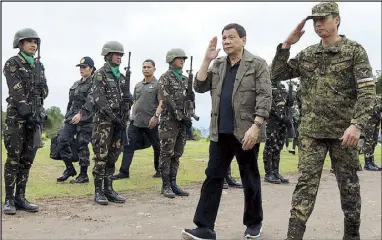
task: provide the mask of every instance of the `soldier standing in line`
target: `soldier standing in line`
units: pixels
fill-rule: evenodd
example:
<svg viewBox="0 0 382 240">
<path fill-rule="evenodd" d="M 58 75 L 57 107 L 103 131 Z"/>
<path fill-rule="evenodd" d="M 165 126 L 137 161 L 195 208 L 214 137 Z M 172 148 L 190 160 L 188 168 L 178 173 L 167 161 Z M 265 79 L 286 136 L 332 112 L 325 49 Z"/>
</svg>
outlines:
<svg viewBox="0 0 382 240">
<path fill-rule="evenodd" d="M 115 164 L 122 150 L 122 135 L 126 127 L 126 122 L 128 118 L 129 108 L 132 98 L 131 94 L 123 92 L 126 82 L 125 76 L 118 70 L 121 63 L 121 59 L 124 54 L 124 49 L 122 44 L 116 41 L 109 41 L 103 45 L 101 56 L 104 56 L 105 64 L 98 70 L 94 73 L 92 90 L 95 107 L 95 115 L 93 123 L 94 125 L 92 137 L 92 144 L 94 155 L 94 165 L 93 172 L 95 191 L 95 202 L 102 205 L 107 205 L 109 201 L 120 203 L 124 203 L 126 199 L 114 191 L 112 184 L 113 182 L 113 175 L 115 171 Z"/>
<path fill-rule="evenodd" d="M 182 75 L 182 69 L 187 58 L 186 53 L 181 49 L 175 48 L 168 51 L 166 55 L 166 61 L 169 65 L 169 69 L 159 78 L 160 86 L 160 99 L 163 100 L 163 109 L 160 120 L 159 131 L 159 135 L 161 142 L 161 146 L 159 162 L 159 168 L 163 182 L 161 192 L 165 197 L 172 198 L 176 195 L 183 196 L 187 196 L 190 194 L 178 187 L 176 181 L 179 165 L 179 159 L 183 154 L 186 141 L 186 128 L 190 128 L 192 123 L 190 119 L 184 115 L 184 110 L 185 102 L 187 99 L 187 86 L 188 78 Z M 188 99 L 193 101 L 195 99 Z"/>
<path fill-rule="evenodd" d="M 227 172 L 224 179 L 223 189 L 235 188 L 243 188 L 243 187 L 242 183 L 235 180 L 232 175 L 231 168 L 232 162 L 231 165 L 228 167 Z"/>
<path fill-rule="evenodd" d="M 283 84 L 279 83 L 274 83 L 272 90 L 272 104 L 270 113 L 269 118 L 266 124 L 266 139 L 263 154 L 263 158 L 265 174 L 264 179 L 266 182 L 279 184 L 280 183 L 289 183 L 288 179 L 282 177 L 279 173 L 280 153 L 288 134 L 287 127 L 289 121 L 286 112 L 286 101 L 282 92 L 283 88 L 282 89 Z"/>
<path fill-rule="evenodd" d="M 3 72 L 6 79 L 9 91 L 9 96 L 6 100 L 8 104 L 5 118 L 6 127 L 4 131 L 4 144 L 7 151 L 7 158 L 4 167 L 5 201 L 3 208 L 4 214 L 16 214 L 16 210 L 23 210 L 29 212 L 38 212 L 40 208 L 36 205 L 31 203 L 25 198 L 26 188 L 29 176 L 30 169 L 34 161 L 39 144 L 34 141 L 35 133 L 41 137 L 41 127 L 43 123 L 42 111 L 43 102 L 48 95 L 48 88 L 45 76 L 45 70 L 42 64 L 34 58 L 36 51 L 40 51 L 41 41 L 35 30 L 29 28 L 25 28 L 16 32 L 13 42 L 13 48 L 20 50 L 18 54 L 7 60 L 3 68 Z M 38 97 L 36 103 L 42 106 L 40 109 L 33 106 L 34 94 L 37 92 Z M 38 74 L 37 64 L 41 64 L 41 68 Z M 36 79 L 39 75 L 42 79 Z"/>
<path fill-rule="evenodd" d="M 344 215 L 344 232 L 343 239 L 360 240 L 359 230 L 360 226 L 361 205 L 360 186 L 357 171 L 359 164 L 358 154 L 356 147 L 362 130 L 366 125 L 371 116 L 374 105 L 376 88 L 369 60 L 365 49 L 358 43 L 338 34 L 338 29 L 341 20 L 339 13 L 338 5 L 334 2 L 322 2 L 312 7 L 312 15 L 303 19 L 283 43 L 279 44 L 272 65 L 271 77 L 272 81 L 280 81 L 300 77 L 302 110 L 301 117 L 299 147 L 299 167 L 300 177 L 293 193 L 291 215 L 287 235 L 287 240 L 302 240 L 306 227 L 306 223 L 313 211 L 325 159 L 328 152 L 333 163 L 335 174 L 340 192 L 341 204 Z M 314 30 L 321 39 L 320 43 L 307 47 L 288 61 L 290 53 L 290 47 L 298 41 L 304 33 L 303 27 L 308 19 L 313 19 Z"/>
<path fill-rule="evenodd" d="M 299 131 L 298 130 L 300 118 L 299 108 L 298 108 L 297 104 L 294 104 L 292 108 L 292 119 L 294 131 L 294 136 L 292 145 L 292 149 L 291 149 L 288 151 L 294 155 L 295 155 L 295 151 L 296 147 L 298 144 Z"/>
<path fill-rule="evenodd" d="M 80 170 L 80 174 L 75 179 L 71 180 L 71 183 L 85 183 L 89 182 L 87 171 L 90 164 L 89 158 L 90 156 L 88 145 L 91 140 L 93 125 L 92 123 L 94 110 L 93 101 L 91 97 L 91 90 L 93 81 L 92 76 L 95 70 L 94 61 L 89 57 L 83 57 L 77 67 L 80 67 L 80 73 L 82 78 L 73 84 L 69 91 L 69 102 L 67 106 L 67 111 L 65 115 L 64 126 L 62 133 L 58 136 L 57 140 L 60 156 L 64 161 L 66 168 L 62 175 L 57 178 L 57 182 L 65 182 L 68 178 L 77 174 L 72 162 L 73 158 L 73 154 L 71 146 L 71 142 L 74 136 L 76 136 L 76 140 L 77 152 L 79 160 Z"/>
<path fill-rule="evenodd" d="M 380 132 L 380 126 L 382 118 L 382 100 L 381 96 L 377 96 L 375 105 L 373 113 L 371 118 L 365 127 L 363 132 L 365 137 L 365 141 L 363 146 L 363 150 L 365 161 L 364 169 L 366 170 L 375 171 L 381 171 L 382 169 L 382 168 L 378 166 L 375 164 L 374 155 L 375 148 L 378 142 L 378 136 Z"/>
<path fill-rule="evenodd" d="M 130 178 L 130 167 L 136 148 L 137 142 L 141 140 L 143 137 L 147 137 L 151 143 L 154 153 L 154 166 L 156 173 L 152 176 L 156 178 L 160 177 L 158 166 L 159 166 L 160 146 L 160 142 L 158 130 L 159 117 L 162 111 L 161 103 L 159 99 L 159 83 L 154 75 L 155 70 L 155 61 L 148 59 L 142 63 L 142 72 L 144 76 L 144 79 L 136 84 L 133 94 L 133 107 L 130 125 L 128 126 L 127 143 L 125 144 L 121 166 L 118 174 L 114 176 L 114 179 Z"/>
</svg>

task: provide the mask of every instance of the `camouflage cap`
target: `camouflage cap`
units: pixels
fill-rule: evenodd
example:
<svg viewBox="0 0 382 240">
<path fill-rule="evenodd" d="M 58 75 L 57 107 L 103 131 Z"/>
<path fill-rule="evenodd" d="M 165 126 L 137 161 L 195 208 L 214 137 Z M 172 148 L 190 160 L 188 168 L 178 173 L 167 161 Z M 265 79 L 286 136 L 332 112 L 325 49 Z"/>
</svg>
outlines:
<svg viewBox="0 0 382 240">
<path fill-rule="evenodd" d="M 339 9 L 337 3 L 333 2 L 321 2 L 313 7 L 312 10 L 312 15 L 309 16 L 305 19 L 307 20 L 312 19 L 316 17 L 324 17 L 328 16 L 332 14 L 336 14 L 339 15 Z"/>
</svg>

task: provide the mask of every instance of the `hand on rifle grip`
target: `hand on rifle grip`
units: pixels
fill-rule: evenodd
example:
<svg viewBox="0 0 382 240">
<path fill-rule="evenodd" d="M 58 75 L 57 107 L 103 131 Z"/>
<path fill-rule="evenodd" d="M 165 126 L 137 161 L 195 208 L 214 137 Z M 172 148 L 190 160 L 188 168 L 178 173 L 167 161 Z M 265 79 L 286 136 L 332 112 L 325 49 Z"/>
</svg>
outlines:
<svg viewBox="0 0 382 240">
<path fill-rule="evenodd" d="M 194 103 L 195 99 L 195 93 L 193 92 L 191 92 L 190 95 L 187 95 L 187 100 L 189 101 L 193 101 Z"/>
<path fill-rule="evenodd" d="M 114 124 L 118 126 L 116 127 L 122 128 L 120 129 L 124 130 L 126 129 L 126 125 L 124 121 L 120 118 L 116 117 L 112 122 Z"/>
</svg>

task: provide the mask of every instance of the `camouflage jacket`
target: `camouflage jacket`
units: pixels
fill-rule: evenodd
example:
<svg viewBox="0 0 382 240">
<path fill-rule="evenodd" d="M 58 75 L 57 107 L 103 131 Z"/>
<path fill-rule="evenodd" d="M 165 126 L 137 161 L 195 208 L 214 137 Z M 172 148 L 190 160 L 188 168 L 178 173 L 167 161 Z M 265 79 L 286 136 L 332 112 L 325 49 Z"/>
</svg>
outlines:
<svg viewBox="0 0 382 240">
<path fill-rule="evenodd" d="M 184 105 L 186 100 L 187 86 L 188 78 L 184 76 L 181 81 L 177 79 L 173 71 L 169 69 L 160 77 L 159 81 L 160 85 L 159 90 L 159 99 L 164 101 L 162 106 L 163 110 L 160 117 L 161 121 L 171 120 L 175 120 L 180 121 L 184 118 Z"/>
<path fill-rule="evenodd" d="M 262 58 L 255 56 L 245 49 L 241 61 L 237 74 L 232 95 L 232 99 L 234 115 L 234 134 L 239 141 L 243 139 L 245 132 L 252 126 L 256 115 L 267 119 L 271 108 L 272 96 L 272 89 L 270 80 L 269 71 L 267 64 Z M 210 128 L 210 132 L 211 140 L 217 142 L 218 140 L 218 122 L 220 99 L 222 89 L 222 85 L 226 72 L 227 56 L 216 58 L 208 72 L 207 77 L 205 81 L 199 81 L 196 74 L 194 85 L 195 92 L 202 93 L 211 91 L 212 104 Z"/>
<path fill-rule="evenodd" d="M 281 44 L 278 46 L 277 51 L 272 63 L 271 77 L 272 81 L 280 81 L 300 77 L 301 97 L 301 117 L 300 134 L 306 136 L 320 139 L 325 138 L 337 139 L 341 137 L 346 129 L 352 124 L 359 124 L 364 127 L 371 115 L 373 109 L 376 90 L 371 68 L 367 54 L 363 47 L 359 44 L 346 38 L 345 36 L 341 36 L 342 40 L 326 49 L 322 47 L 321 43 L 313 45 L 303 50 L 294 58 L 288 60 L 290 54 L 289 49 L 281 49 Z"/>
<path fill-rule="evenodd" d="M 92 96 L 91 92 L 92 88 L 92 76 L 90 76 L 84 80 L 82 79 L 75 82 L 69 91 L 69 102 L 67 106 L 67 111 L 65 117 L 65 123 L 70 123 L 72 119 L 77 113 L 81 112 L 81 120 L 79 124 L 91 123 L 93 119 L 94 111 Z"/>
<path fill-rule="evenodd" d="M 21 122 L 25 121 L 25 116 L 32 113 L 32 94 L 34 90 L 35 86 L 35 77 L 36 75 L 34 66 L 32 66 L 25 60 L 23 56 L 19 53 L 19 54 L 10 58 L 5 64 L 3 69 L 3 73 L 6 79 L 9 91 L 9 96 L 6 100 L 8 104 L 7 109 L 6 118 L 7 116 L 7 122 Z M 41 73 L 42 81 L 43 85 L 41 95 L 42 99 L 45 99 L 48 95 L 49 90 L 47 84 L 45 76 L 45 70 L 43 65 L 41 63 Z"/>
<path fill-rule="evenodd" d="M 126 84 L 126 80 L 125 76 L 121 73 L 119 80 L 114 76 L 108 63 L 105 63 L 104 66 L 99 69 L 94 73 L 93 80 L 93 84 L 92 91 L 95 111 L 94 122 L 111 122 L 116 118 L 120 118 L 126 121 L 129 114 L 129 109 L 127 105 L 123 102 L 123 94 L 122 89 L 124 88 L 124 84 Z"/>
</svg>

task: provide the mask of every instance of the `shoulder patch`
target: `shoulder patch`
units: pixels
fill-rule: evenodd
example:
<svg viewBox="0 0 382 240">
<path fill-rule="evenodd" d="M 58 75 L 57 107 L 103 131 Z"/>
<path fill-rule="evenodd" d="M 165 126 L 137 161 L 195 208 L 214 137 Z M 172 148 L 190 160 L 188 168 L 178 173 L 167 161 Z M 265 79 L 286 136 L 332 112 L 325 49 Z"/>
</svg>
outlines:
<svg viewBox="0 0 382 240">
<path fill-rule="evenodd" d="M 101 74 L 97 74 L 95 78 L 96 78 L 97 81 L 102 81 L 103 79 L 102 75 Z"/>
<path fill-rule="evenodd" d="M 12 73 L 16 72 L 17 67 L 15 65 L 11 65 L 9 69 L 11 73 L 12 71 Z"/>
</svg>

